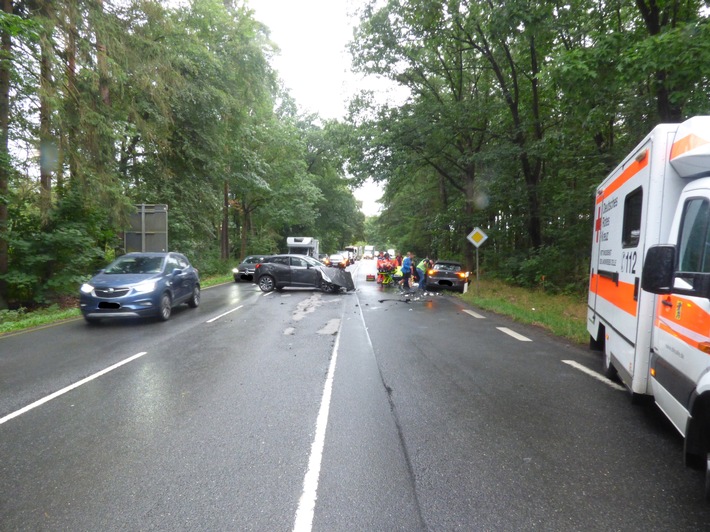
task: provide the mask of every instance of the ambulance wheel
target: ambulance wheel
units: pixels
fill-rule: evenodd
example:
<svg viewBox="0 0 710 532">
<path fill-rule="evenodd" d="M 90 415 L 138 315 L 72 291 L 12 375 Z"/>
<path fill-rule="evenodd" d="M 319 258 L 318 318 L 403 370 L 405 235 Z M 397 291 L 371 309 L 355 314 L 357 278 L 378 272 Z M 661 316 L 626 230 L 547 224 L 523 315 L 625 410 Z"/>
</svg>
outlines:
<svg viewBox="0 0 710 532">
<path fill-rule="evenodd" d="M 589 338 L 589 346 L 590 350 L 597 351 L 603 351 L 604 349 L 604 344 L 603 340 L 600 340 L 590 335 Z"/>
<path fill-rule="evenodd" d="M 613 381 L 617 379 L 619 374 L 614 366 L 611 362 L 611 353 L 604 347 L 604 363 L 603 361 L 604 368 L 604 376 L 608 379 Z"/>
<path fill-rule="evenodd" d="M 706 502 L 710 502 L 710 453 L 707 453 L 706 458 L 705 484 L 704 491 L 704 497 Z"/>
<path fill-rule="evenodd" d="M 603 372 L 604 376 L 611 380 L 616 380 L 618 376 L 618 373 L 615 367 L 611 363 L 611 359 L 610 354 L 605 348 L 603 356 Z"/>
</svg>

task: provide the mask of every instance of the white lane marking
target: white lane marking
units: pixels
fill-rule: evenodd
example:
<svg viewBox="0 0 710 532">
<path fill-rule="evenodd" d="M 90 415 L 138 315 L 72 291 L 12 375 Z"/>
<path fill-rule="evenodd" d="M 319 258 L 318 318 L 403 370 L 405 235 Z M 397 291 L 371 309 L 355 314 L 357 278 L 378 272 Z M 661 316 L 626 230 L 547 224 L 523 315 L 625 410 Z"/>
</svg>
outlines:
<svg viewBox="0 0 710 532">
<path fill-rule="evenodd" d="M 498 330 L 520 341 L 528 342 L 532 341 L 532 340 L 505 327 L 497 327 Z"/>
<path fill-rule="evenodd" d="M 55 392 L 0 419 L 0 425 L 33 409 L 56 398 L 97 378 L 118 368 L 123 365 L 128 363 L 140 357 L 144 356 L 147 352 L 141 352 L 111 366 L 58 391 Z"/>
<path fill-rule="evenodd" d="M 464 312 L 478 319 L 485 319 L 485 317 L 473 311 L 464 309 L 463 312 Z"/>
<path fill-rule="evenodd" d="M 308 532 L 312 530 L 319 477 L 323 453 L 325 436 L 328 419 L 330 405 L 341 330 L 339 329 L 336 338 L 328 371 L 316 424 L 316 429 L 308 464 L 308 469 L 304 478 L 303 488 L 295 518 L 293 532 Z"/>
<path fill-rule="evenodd" d="M 590 369 L 583 365 L 571 360 L 562 360 L 562 362 L 573 367 L 613 388 L 613 389 L 621 391 L 625 391 L 627 389 L 625 387 L 614 382 L 610 380 L 604 376 Z"/>
<path fill-rule="evenodd" d="M 242 305 L 239 306 L 213 318 L 207 321 L 206 323 L 211 323 L 237 310 L 238 310 L 244 306 Z"/>
<path fill-rule="evenodd" d="M 321 330 L 317 331 L 317 334 L 324 335 L 335 335 L 338 331 L 340 327 L 341 319 L 330 319 L 326 324 Z"/>
</svg>

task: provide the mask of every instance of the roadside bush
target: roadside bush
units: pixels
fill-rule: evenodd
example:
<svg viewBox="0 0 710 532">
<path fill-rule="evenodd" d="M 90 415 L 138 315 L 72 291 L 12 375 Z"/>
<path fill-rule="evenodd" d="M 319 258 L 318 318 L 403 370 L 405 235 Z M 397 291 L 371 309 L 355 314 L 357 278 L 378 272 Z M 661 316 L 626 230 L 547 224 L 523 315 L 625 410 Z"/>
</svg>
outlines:
<svg viewBox="0 0 710 532">
<path fill-rule="evenodd" d="M 550 246 L 544 246 L 525 255 L 513 255 L 503 262 L 501 274 L 506 282 L 525 288 L 540 288 L 552 293 L 582 293 L 586 288 L 586 281 L 583 275 L 578 271 L 579 263 L 573 258 L 569 261 L 558 248 Z"/>
<path fill-rule="evenodd" d="M 220 258 L 220 250 L 213 248 L 211 249 L 205 249 L 199 252 L 191 254 L 184 252 L 194 267 L 198 269 L 201 278 L 214 275 L 225 275 L 229 273 L 234 266 L 233 261 L 229 259 L 224 260 Z"/>
<path fill-rule="evenodd" d="M 80 284 L 98 268 L 105 261 L 103 251 L 95 245 L 95 239 L 88 235 L 81 224 L 70 224 L 44 232 L 38 232 L 20 239 L 15 234 L 11 241 L 11 260 L 8 272 L 4 277 L 8 284 L 10 301 L 29 302 L 41 304 L 45 303 L 56 295 L 66 295 L 76 293 Z"/>
</svg>

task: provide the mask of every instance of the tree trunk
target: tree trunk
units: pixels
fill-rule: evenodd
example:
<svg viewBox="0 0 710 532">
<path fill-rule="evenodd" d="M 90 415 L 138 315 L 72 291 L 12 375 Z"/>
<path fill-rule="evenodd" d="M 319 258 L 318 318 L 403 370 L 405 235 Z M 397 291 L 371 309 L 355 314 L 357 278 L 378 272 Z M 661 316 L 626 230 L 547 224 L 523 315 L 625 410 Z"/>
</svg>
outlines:
<svg viewBox="0 0 710 532">
<path fill-rule="evenodd" d="M 223 198 L 223 214 L 221 236 L 221 259 L 225 260 L 229 258 L 229 235 L 228 231 L 229 227 L 229 186 L 227 180 L 224 181 Z"/>
<path fill-rule="evenodd" d="M 671 2 L 667 4 L 653 0 L 636 0 L 636 5 L 644 20 L 649 36 L 659 35 L 667 27 L 674 27 L 681 16 L 682 8 L 679 12 L 679 3 Z M 659 120 L 664 123 L 678 123 L 682 121 L 682 106 L 672 102 L 671 91 L 668 86 L 668 79 L 669 71 L 660 68 L 655 74 L 656 81 L 654 89 Z"/>
<path fill-rule="evenodd" d="M 99 92 L 101 100 L 106 107 L 110 107 L 108 56 L 107 47 L 103 41 L 102 32 L 96 27 L 95 35 L 96 39 L 97 63 L 99 78 Z M 103 14 L 103 0 L 97 0 L 97 5 L 99 9 L 99 13 Z"/>
<path fill-rule="evenodd" d="M 68 159 L 69 177 L 69 187 L 76 186 L 77 182 L 77 159 L 75 151 L 76 145 L 77 115 L 78 115 L 77 102 L 76 77 L 76 66 L 77 46 L 76 42 L 77 26 L 77 10 L 74 2 L 69 2 L 68 7 L 68 23 L 66 39 L 66 75 L 67 93 L 65 101 L 65 115 L 64 119 L 67 123 L 66 132 L 66 139 L 65 146 L 63 150 L 64 158 Z"/>
<path fill-rule="evenodd" d="M 251 232 L 251 222 L 250 211 L 246 206 L 245 202 L 242 202 L 241 207 L 241 231 L 240 254 L 240 260 L 246 256 L 248 237 Z"/>
<path fill-rule="evenodd" d="M 108 64 L 108 50 L 103 41 L 103 33 L 105 29 L 103 18 L 103 11 L 104 5 L 103 0 L 95 0 L 96 8 L 92 17 L 92 28 L 96 44 L 96 54 L 98 81 L 97 88 L 100 100 L 103 105 L 97 106 L 97 113 L 104 117 L 108 117 L 108 110 L 110 106 Z M 113 157 L 113 143 L 111 138 L 105 133 L 106 129 L 94 124 L 90 132 L 89 144 L 95 158 L 96 174 L 106 184 L 110 183 L 111 165 Z"/>
<path fill-rule="evenodd" d="M 41 5 L 41 14 L 43 26 L 40 37 L 40 87 L 39 96 L 40 106 L 39 110 L 40 170 L 40 215 L 42 226 L 47 227 L 52 203 L 52 172 L 56 165 L 56 145 L 52 139 L 51 124 L 51 116 L 52 112 L 51 105 L 52 80 L 51 73 L 51 40 L 52 26 L 50 10 L 50 2 L 45 0 Z"/>
<path fill-rule="evenodd" d="M 0 198 L 0 276 L 7 274 L 9 265 L 8 256 L 8 208 L 6 199 L 9 187 L 9 181 L 11 169 L 10 164 L 8 127 L 9 122 L 11 52 L 12 42 L 10 34 L 3 30 L 0 37 L 2 52 L 0 59 Z M 0 279 L 0 309 L 7 309 L 8 285 L 4 279 Z M 3 0 L 3 11 L 9 14 L 13 12 L 13 0 Z"/>
</svg>

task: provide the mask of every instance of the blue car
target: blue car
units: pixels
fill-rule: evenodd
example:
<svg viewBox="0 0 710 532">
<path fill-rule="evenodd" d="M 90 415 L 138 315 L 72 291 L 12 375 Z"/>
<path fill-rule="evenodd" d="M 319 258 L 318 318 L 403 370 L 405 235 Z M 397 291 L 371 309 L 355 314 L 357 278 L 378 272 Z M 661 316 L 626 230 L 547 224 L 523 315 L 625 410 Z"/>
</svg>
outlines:
<svg viewBox="0 0 710 532">
<path fill-rule="evenodd" d="M 193 308 L 199 307 L 200 298 L 200 284 L 198 272 L 183 254 L 171 252 L 153 252 L 149 253 L 131 253 L 121 256 L 102 270 L 88 282 L 83 284 L 80 289 L 80 310 L 87 323 L 96 323 L 104 318 L 117 318 L 154 316 L 163 321 L 169 320 L 174 306 L 184 303 Z"/>
</svg>

